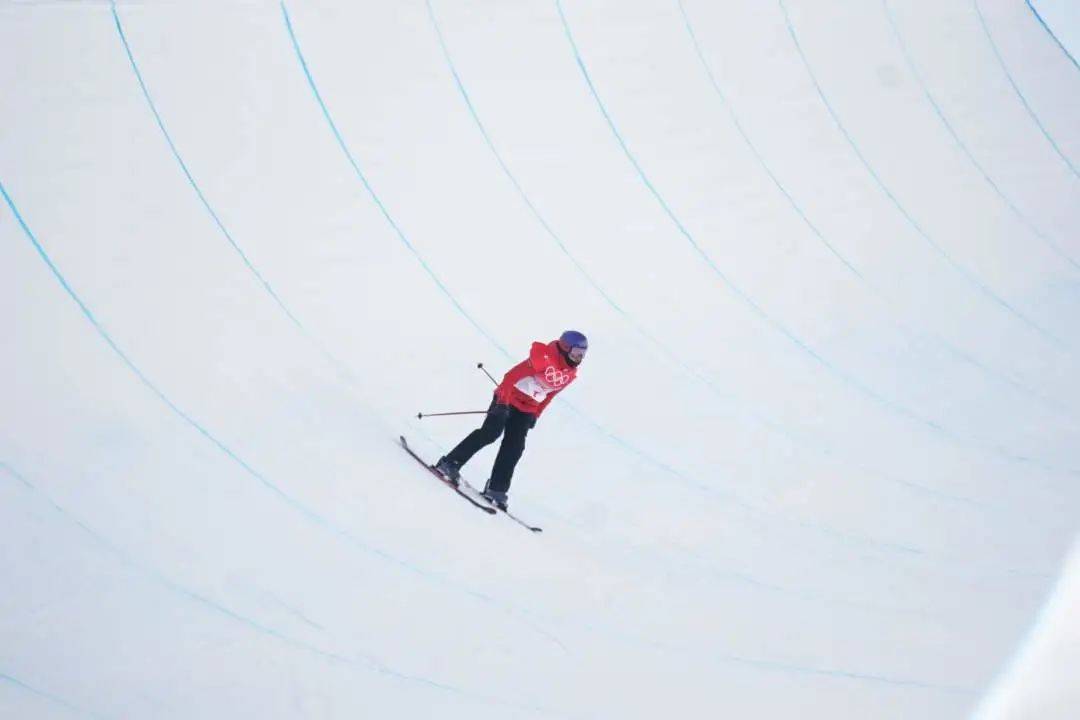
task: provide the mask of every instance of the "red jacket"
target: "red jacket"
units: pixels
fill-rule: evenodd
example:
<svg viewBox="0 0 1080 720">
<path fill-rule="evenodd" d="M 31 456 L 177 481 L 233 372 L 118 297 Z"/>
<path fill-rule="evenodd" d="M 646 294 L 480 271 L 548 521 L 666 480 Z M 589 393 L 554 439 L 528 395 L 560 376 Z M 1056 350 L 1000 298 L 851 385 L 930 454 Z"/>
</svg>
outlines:
<svg viewBox="0 0 1080 720">
<path fill-rule="evenodd" d="M 496 397 L 500 403 L 507 404 L 523 412 L 539 416 L 558 392 L 568 386 L 576 377 L 576 368 L 567 363 L 557 346 L 557 340 L 546 344 L 537 341 L 532 344 L 529 358 L 510 369 L 506 374 L 496 390 Z"/>
</svg>

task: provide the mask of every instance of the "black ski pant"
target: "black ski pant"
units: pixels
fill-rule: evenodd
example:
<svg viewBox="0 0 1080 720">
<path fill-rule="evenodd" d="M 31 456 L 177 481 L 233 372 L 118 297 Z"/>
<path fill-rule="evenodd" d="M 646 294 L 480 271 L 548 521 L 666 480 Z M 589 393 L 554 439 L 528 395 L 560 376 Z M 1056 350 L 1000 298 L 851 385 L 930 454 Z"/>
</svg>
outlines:
<svg viewBox="0 0 1080 720">
<path fill-rule="evenodd" d="M 509 488 L 515 467 L 523 452 L 527 433 L 535 425 L 536 417 L 493 399 L 482 426 L 471 433 L 446 455 L 446 459 L 456 462 L 461 467 L 481 449 L 495 442 L 502 434 L 502 439 L 487 486 L 489 490 L 506 493 Z"/>
</svg>

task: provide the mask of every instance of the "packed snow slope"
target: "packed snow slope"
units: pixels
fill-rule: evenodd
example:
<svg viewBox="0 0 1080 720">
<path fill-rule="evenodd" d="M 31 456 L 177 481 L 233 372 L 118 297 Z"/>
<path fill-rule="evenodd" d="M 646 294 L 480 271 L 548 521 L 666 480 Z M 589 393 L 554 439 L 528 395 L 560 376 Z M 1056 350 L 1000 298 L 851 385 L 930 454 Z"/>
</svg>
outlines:
<svg viewBox="0 0 1080 720">
<path fill-rule="evenodd" d="M 1080 71 L 1021 0 L 830 1 L 712 0 L 78 3 L 0 3 L 0 587 L 0 716 L 15 718 L 416 718 L 962 718 L 973 712 L 1034 625 L 1078 528 L 1080 513 Z M 416 413 L 484 409 L 492 391 L 477 362 L 498 374 L 568 327 L 587 332 L 592 346 L 577 381 L 540 419 L 512 484 L 512 510 L 545 528 L 541 535 L 475 510 L 435 482 L 397 447 L 400 433 L 433 460 L 475 426 L 475 417 L 416 419 Z M 481 485 L 494 455 L 488 448 L 464 472 Z"/>
</svg>

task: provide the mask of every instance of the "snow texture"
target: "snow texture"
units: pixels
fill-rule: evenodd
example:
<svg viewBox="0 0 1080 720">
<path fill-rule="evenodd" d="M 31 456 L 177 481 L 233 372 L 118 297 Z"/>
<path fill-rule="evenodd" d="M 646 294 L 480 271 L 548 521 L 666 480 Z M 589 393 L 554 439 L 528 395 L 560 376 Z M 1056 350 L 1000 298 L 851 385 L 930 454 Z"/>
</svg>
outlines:
<svg viewBox="0 0 1080 720">
<path fill-rule="evenodd" d="M 1080 582 L 1063 565 L 1080 528 L 1080 71 L 1025 0 L 523 0 L 136 2 L 9 2 L 0 5 L 0 718 L 863 718 L 1060 717 L 1078 705 L 1075 658 Z M 485 409 L 492 391 L 477 362 L 498 374 L 568 327 L 586 332 L 591 348 L 577 382 L 554 402 L 534 430 L 512 486 L 512 507 L 544 534 L 478 512 L 422 472 L 397 446 L 400 433 L 432 460 L 475 426 L 471 416 L 416 419 L 417 413 Z M 463 472 L 480 485 L 495 454 L 487 448 Z"/>
</svg>

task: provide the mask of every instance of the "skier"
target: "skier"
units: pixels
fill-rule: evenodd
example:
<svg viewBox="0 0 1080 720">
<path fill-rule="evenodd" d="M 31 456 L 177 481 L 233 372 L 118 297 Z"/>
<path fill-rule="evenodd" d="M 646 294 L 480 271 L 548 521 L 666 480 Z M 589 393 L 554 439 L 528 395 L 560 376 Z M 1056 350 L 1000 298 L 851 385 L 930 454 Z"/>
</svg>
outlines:
<svg viewBox="0 0 1080 720">
<path fill-rule="evenodd" d="M 468 435 L 435 465 L 435 469 L 456 485 L 460 477 L 460 469 L 480 450 L 503 436 L 492 470 L 482 495 L 498 507 L 506 511 L 508 504 L 508 492 L 515 466 L 523 452 L 528 431 L 534 427 L 538 418 L 557 393 L 564 389 L 576 378 L 577 370 L 589 347 L 585 335 L 570 329 L 550 343 L 533 342 L 528 358 L 508 371 L 497 388 L 482 426 Z"/>
</svg>

